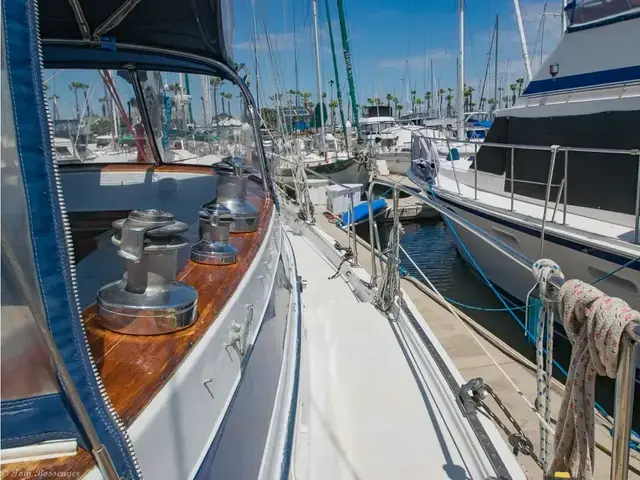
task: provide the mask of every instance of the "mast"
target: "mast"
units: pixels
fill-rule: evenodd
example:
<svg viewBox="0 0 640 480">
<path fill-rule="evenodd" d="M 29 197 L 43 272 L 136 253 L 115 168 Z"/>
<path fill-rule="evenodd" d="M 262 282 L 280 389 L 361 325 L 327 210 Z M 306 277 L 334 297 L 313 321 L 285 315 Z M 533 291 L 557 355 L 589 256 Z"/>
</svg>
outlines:
<svg viewBox="0 0 640 480">
<path fill-rule="evenodd" d="M 430 101 L 431 105 L 430 104 L 432 112 L 434 110 L 433 106 L 435 103 L 435 77 L 433 67 L 433 59 L 430 60 L 431 78 L 431 97 Z"/>
<path fill-rule="evenodd" d="M 297 31 L 296 26 L 297 20 L 295 7 L 297 2 L 295 0 L 293 3 L 293 20 L 294 50 L 294 57 L 295 79 L 295 89 L 296 93 L 295 95 L 296 103 L 296 107 L 300 107 L 299 98 L 300 87 L 299 84 L 298 56 L 297 41 Z"/>
<path fill-rule="evenodd" d="M 458 82 L 457 103 L 457 108 L 458 126 L 457 130 L 458 140 L 464 140 L 464 123 L 463 125 L 464 117 L 463 105 L 464 73 L 463 69 L 464 67 L 464 0 L 459 0 L 458 12 L 459 42 L 459 50 L 457 78 Z"/>
<path fill-rule="evenodd" d="M 353 116 L 353 125 L 358 131 L 359 127 L 359 117 L 358 106 L 356 96 L 355 79 L 354 79 L 349 42 L 345 17 L 343 0 L 337 0 L 343 48 L 346 69 L 349 86 L 349 93 Z"/>
<path fill-rule="evenodd" d="M 186 95 L 190 96 L 191 94 L 190 90 L 189 73 L 185 74 L 185 83 Z M 189 119 L 189 123 L 193 124 L 194 123 L 193 116 L 192 105 L 191 101 L 189 101 L 188 106 Z"/>
<path fill-rule="evenodd" d="M 332 28 L 329 4 L 329 0 L 325 0 L 326 11 L 329 34 L 333 61 L 335 80 L 337 95 L 338 106 L 340 114 L 347 153 L 349 150 L 349 136 L 347 131 L 343 106 L 342 96 L 339 77 L 339 73 L 335 49 L 335 45 Z M 331 127 L 335 129 L 335 125 Z"/>
<path fill-rule="evenodd" d="M 499 30 L 499 15 L 496 15 L 495 30 L 495 38 L 494 71 L 494 111 L 497 107 L 498 97 L 499 96 L 498 83 L 498 52 Z"/>
<path fill-rule="evenodd" d="M 320 55 L 319 46 L 317 12 L 317 0 L 312 0 L 313 13 L 314 29 L 315 58 L 316 62 L 317 86 L 319 101 L 319 107 L 321 142 L 322 151 L 326 154 L 325 141 L 325 131 L 324 118 L 322 82 L 321 75 Z"/>
<path fill-rule="evenodd" d="M 207 85 L 207 77 L 203 75 L 200 75 L 200 80 L 202 95 L 202 99 L 204 119 L 204 124 L 205 128 L 208 125 L 209 111 L 208 97 L 207 92 L 208 92 Z"/>
<path fill-rule="evenodd" d="M 260 100 L 259 89 L 260 81 L 259 64 L 257 50 L 257 23 L 255 9 L 255 0 L 252 0 L 251 5 L 252 5 L 253 21 L 253 42 L 254 58 L 255 80 L 256 104 L 258 111 L 260 107 Z"/>
<path fill-rule="evenodd" d="M 520 38 L 521 45 L 527 78 L 527 82 L 530 82 L 532 78 L 532 75 L 529 57 L 526 42 L 525 34 L 519 4 L 519 0 L 513 0 Z"/>
</svg>

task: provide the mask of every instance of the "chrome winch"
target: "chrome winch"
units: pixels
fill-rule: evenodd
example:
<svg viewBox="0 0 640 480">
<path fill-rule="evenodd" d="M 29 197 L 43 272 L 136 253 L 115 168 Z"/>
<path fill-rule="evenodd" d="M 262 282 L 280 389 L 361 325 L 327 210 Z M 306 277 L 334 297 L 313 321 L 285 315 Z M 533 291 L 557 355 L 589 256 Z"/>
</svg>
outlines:
<svg viewBox="0 0 640 480">
<path fill-rule="evenodd" d="M 215 203 L 223 205 L 229 209 L 233 217 L 233 221 L 230 226 L 230 231 L 237 233 L 246 233 L 255 232 L 258 228 L 258 220 L 259 214 L 257 208 L 247 202 L 247 195 L 248 179 L 251 172 L 247 169 L 245 160 L 240 157 L 230 157 L 216 165 L 215 169 L 219 176 L 217 184 L 216 197 Z"/>
<path fill-rule="evenodd" d="M 177 221 L 171 213 L 153 209 L 131 211 L 126 219 L 116 220 L 113 225 L 118 231 L 112 238 L 112 242 L 119 247 L 118 254 L 125 259 L 126 270 L 121 280 L 107 284 L 98 291 L 97 300 L 99 322 L 104 328 L 121 333 L 140 335 L 150 335 L 170 333 L 187 327 L 194 323 L 197 317 L 197 302 L 198 294 L 195 289 L 176 280 L 178 264 L 177 251 L 189 244 L 181 234 L 188 230 L 188 226 L 184 223 Z"/>
<path fill-rule="evenodd" d="M 234 219 L 231 211 L 223 205 L 219 204 L 208 204 L 199 213 L 200 237 L 200 241 L 191 247 L 191 258 L 194 262 L 211 265 L 226 265 L 236 263 L 238 251 L 233 245 L 229 244 L 229 235 L 230 227 Z"/>
</svg>

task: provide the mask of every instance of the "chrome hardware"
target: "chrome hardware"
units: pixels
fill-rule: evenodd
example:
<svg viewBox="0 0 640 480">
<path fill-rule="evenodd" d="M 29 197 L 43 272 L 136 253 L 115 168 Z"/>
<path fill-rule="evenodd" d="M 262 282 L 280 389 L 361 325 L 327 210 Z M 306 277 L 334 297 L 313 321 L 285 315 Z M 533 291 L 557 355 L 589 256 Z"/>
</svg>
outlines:
<svg viewBox="0 0 640 480">
<path fill-rule="evenodd" d="M 176 221 L 172 214 L 157 210 L 136 210 L 131 212 L 127 218 L 115 221 L 113 225 L 118 231 L 112 238 L 112 242 L 119 247 L 118 254 L 125 259 L 126 272 L 120 280 L 107 284 L 99 290 L 97 295 L 98 321 L 106 329 L 121 333 L 140 335 L 151 335 L 168 333 L 185 328 L 194 323 L 197 317 L 197 290 L 177 281 L 177 251 L 187 245 L 187 240 L 180 235 L 189 229 L 186 224 Z"/>
<path fill-rule="evenodd" d="M 211 265 L 226 265 L 235 263 L 237 259 L 238 250 L 232 245 L 228 243 L 230 226 L 233 221 L 233 217 L 231 211 L 223 205 L 217 204 L 213 204 L 205 207 L 205 209 L 199 212 L 200 232 L 200 241 L 194 245 L 191 250 L 191 258 L 194 262 Z"/>
<path fill-rule="evenodd" d="M 257 208 L 247 202 L 246 199 L 248 181 L 251 171 L 246 167 L 245 160 L 239 157 L 229 157 L 215 167 L 219 177 L 216 189 L 216 203 L 221 204 L 228 208 L 231 212 L 233 216 L 233 222 L 230 227 L 230 232 L 243 233 L 255 232 L 258 228 L 258 212 Z"/>
<path fill-rule="evenodd" d="M 246 354 L 247 342 L 250 328 L 253 320 L 254 308 L 254 304 L 249 304 L 247 307 L 247 313 L 243 322 L 234 322 L 231 327 L 231 329 L 228 346 L 234 347 L 242 357 Z"/>
</svg>

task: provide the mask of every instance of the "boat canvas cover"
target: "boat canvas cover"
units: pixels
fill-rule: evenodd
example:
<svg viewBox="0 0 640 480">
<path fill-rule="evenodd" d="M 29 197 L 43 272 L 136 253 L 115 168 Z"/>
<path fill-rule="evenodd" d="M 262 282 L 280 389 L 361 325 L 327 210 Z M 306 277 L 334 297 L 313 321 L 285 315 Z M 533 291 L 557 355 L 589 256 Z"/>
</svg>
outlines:
<svg viewBox="0 0 640 480">
<path fill-rule="evenodd" d="M 439 171 L 439 155 L 435 146 L 432 141 L 419 135 L 412 135 L 411 164 L 410 169 L 415 175 L 419 179 L 430 184 L 434 183 Z"/>
<path fill-rule="evenodd" d="M 534 118 L 501 116 L 496 118 L 485 140 L 491 143 L 571 147 L 630 150 L 639 148 L 638 126 L 640 122 L 640 111 L 609 111 L 596 114 Z M 635 213 L 638 171 L 638 155 L 587 153 L 571 151 L 568 156 L 568 204 L 629 214 Z M 515 148 L 514 153 L 514 193 L 541 200 L 545 199 L 551 155 L 550 151 L 526 150 Z M 497 175 L 506 174 L 503 191 L 510 192 L 510 149 L 486 146 L 480 146 L 477 157 L 478 170 Z M 565 152 L 558 152 L 552 179 L 551 199 L 557 199 L 559 185 L 564 175 Z"/>
<path fill-rule="evenodd" d="M 216 60 L 232 66 L 233 12 L 232 0 L 192 0 L 186 1 L 164 0 L 141 1 L 114 27 L 106 30 L 101 36 L 101 42 L 107 46 L 111 39 L 119 44 L 129 44 L 145 47 L 177 51 Z M 49 0 L 40 4 L 40 33 L 43 40 L 84 40 L 69 0 Z M 126 0 L 102 0 L 98 1 L 78 0 L 86 19 L 91 35 L 124 4 Z"/>
</svg>

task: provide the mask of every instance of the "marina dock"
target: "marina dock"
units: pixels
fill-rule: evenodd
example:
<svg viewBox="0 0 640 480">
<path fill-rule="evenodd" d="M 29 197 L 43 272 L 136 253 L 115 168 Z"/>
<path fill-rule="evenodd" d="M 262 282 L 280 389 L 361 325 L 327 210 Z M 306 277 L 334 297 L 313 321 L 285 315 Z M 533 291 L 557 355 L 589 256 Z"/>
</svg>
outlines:
<svg viewBox="0 0 640 480">
<path fill-rule="evenodd" d="M 460 319 L 456 318 L 434 293 L 425 289 L 422 284 L 403 278 L 401 282 L 402 293 L 414 303 L 466 381 L 479 377 L 493 389 L 533 444 L 535 453 L 539 453 L 540 438 L 539 423 L 536 416 L 521 397 L 525 397 L 530 404 L 534 404 L 536 397 L 536 365 L 478 324 L 470 317 L 453 307 Z M 606 452 L 612 449 L 611 424 L 599 415 L 595 415 L 595 437 L 596 441 L 594 479 L 609 479 L 610 457 Z M 349 244 L 347 233 L 337 227 L 320 213 L 316 213 L 316 225 L 345 247 Z M 358 238 L 358 260 L 360 268 L 356 268 L 357 273 L 368 279 L 371 273 L 371 255 L 368 243 Z M 521 454 L 516 457 L 530 479 L 543 479 L 543 473 L 530 456 Z M 552 390 L 552 422 L 554 426 L 562 400 L 564 386 L 554 379 Z M 629 478 L 640 479 L 640 455 L 631 449 Z M 514 429 L 493 399 L 489 397 L 485 401 L 490 408 L 513 433 Z M 509 436 L 500 429 L 507 442 Z"/>
</svg>

